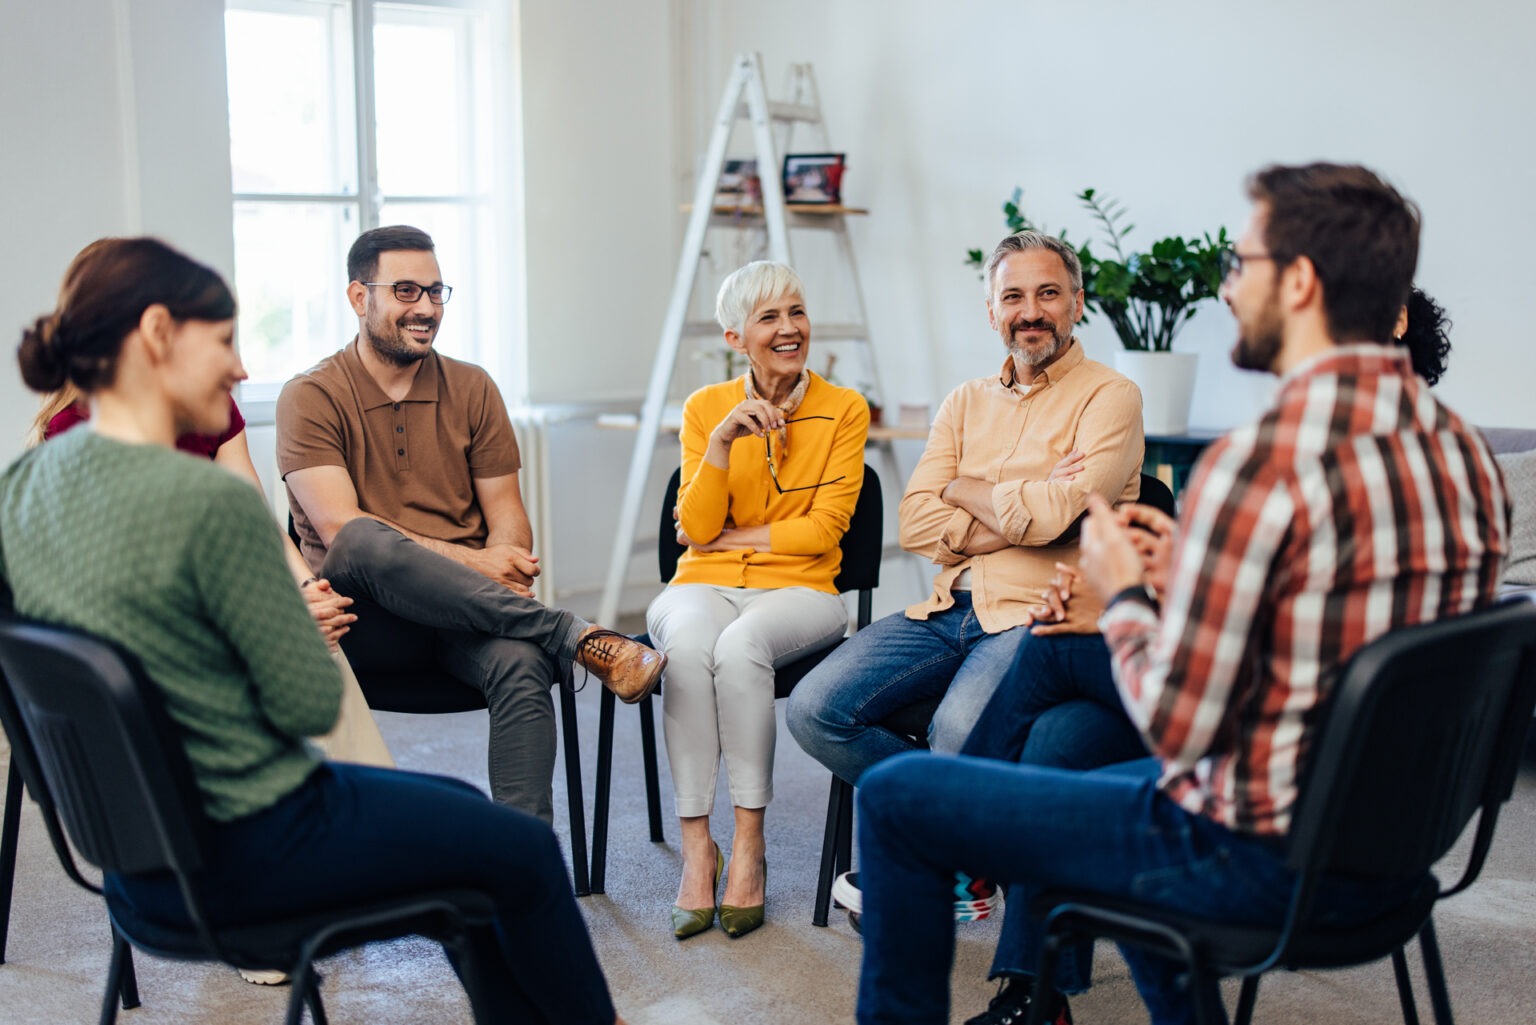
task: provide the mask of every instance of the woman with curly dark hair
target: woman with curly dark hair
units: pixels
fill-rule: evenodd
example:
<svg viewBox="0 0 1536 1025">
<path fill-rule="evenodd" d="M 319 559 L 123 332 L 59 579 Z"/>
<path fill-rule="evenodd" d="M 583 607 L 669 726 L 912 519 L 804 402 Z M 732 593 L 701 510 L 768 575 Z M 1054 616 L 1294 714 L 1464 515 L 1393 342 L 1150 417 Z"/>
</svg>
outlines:
<svg viewBox="0 0 1536 1025">
<path fill-rule="evenodd" d="M 1443 306 L 1418 287 L 1414 286 L 1399 318 L 1394 335 L 1396 341 L 1409 350 L 1414 371 L 1430 385 L 1436 384 L 1446 371 L 1448 354 L 1451 348 L 1448 333 L 1451 323 Z"/>
</svg>

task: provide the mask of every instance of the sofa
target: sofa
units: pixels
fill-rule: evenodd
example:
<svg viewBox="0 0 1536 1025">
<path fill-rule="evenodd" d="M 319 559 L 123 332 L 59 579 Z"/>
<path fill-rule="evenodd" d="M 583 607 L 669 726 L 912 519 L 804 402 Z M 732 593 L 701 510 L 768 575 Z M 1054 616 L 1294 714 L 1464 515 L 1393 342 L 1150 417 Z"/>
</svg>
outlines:
<svg viewBox="0 0 1536 1025">
<path fill-rule="evenodd" d="M 1500 464 L 1513 505 L 1509 560 L 1504 579 L 1505 590 L 1510 592 L 1536 588 L 1536 429 L 1512 428 L 1484 428 L 1483 433 Z"/>
</svg>

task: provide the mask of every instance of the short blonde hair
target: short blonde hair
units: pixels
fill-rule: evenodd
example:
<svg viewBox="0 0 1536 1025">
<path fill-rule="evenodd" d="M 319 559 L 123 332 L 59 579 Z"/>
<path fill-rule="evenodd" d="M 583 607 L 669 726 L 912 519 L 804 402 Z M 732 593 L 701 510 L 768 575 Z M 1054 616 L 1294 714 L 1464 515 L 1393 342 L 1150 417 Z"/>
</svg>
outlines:
<svg viewBox="0 0 1536 1025">
<path fill-rule="evenodd" d="M 716 319 L 723 330 L 743 334 L 747 318 L 764 302 L 791 294 L 804 299 L 803 283 L 797 273 L 786 264 L 772 261 L 755 261 L 736 270 L 723 281 L 716 299 Z"/>
</svg>

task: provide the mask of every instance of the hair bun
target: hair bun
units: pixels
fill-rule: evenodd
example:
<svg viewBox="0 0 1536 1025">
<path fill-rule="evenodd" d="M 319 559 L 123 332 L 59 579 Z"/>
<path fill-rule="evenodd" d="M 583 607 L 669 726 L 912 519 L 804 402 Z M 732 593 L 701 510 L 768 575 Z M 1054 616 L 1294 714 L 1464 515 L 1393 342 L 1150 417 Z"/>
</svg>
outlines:
<svg viewBox="0 0 1536 1025">
<path fill-rule="evenodd" d="M 67 379 L 65 361 L 59 347 L 59 335 L 63 329 L 60 317 L 56 313 L 38 317 L 30 328 L 24 329 L 16 352 L 23 379 L 32 390 L 43 393 L 55 391 L 62 387 Z"/>
</svg>

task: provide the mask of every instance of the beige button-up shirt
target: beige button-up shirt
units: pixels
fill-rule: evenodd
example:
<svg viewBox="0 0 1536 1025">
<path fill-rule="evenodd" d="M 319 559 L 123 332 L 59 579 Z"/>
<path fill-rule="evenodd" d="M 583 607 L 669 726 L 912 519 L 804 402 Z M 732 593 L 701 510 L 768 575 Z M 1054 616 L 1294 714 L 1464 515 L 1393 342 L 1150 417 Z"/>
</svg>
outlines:
<svg viewBox="0 0 1536 1025">
<path fill-rule="evenodd" d="M 1013 360 L 1007 357 L 999 375 L 969 381 L 951 392 L 937 413 L 926 447 L 899 506 L 899 537 L 902 547 L 939 565 L 930 598 L 905 610 L 909 618 L 920 619 L 953 606 L 952 584 L 968 568 L 973 604 L 982 628 L 993 634 L 1026 623 L 1030 606 L 1039 603 L 1059 561 L 1076 565 L 1078 542 L 1054 543 L 1087 508 L 1088 495 L 1096 491 L 1113 504 L 1138 498 L 1144 442 L 1140 391 L 1131 381 L 1104 365 L 1087 359 L 1075 337 L 1066 352 L 1027 386 L 1016 386 Z M 943 500 L 945 486 L 962 476 L 993 483 L 992 504 L 1010 547 L 983 555 L 968 552 L 979 523 L 970 513 Z M 1071 631 L 1093 634 L 1102 605 L 1086 587 L 1077 589 L 1067 607 Z M 1084 452 L 1084 470 L 1073 480 L 1047 481 L 1052 468 L 1073 448 Z"/>
</svg>

